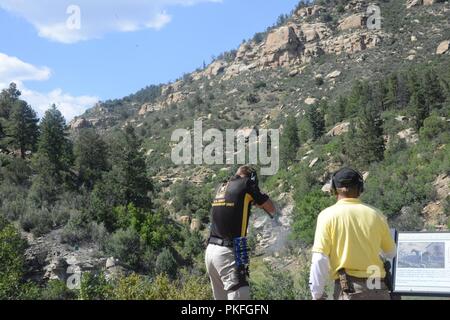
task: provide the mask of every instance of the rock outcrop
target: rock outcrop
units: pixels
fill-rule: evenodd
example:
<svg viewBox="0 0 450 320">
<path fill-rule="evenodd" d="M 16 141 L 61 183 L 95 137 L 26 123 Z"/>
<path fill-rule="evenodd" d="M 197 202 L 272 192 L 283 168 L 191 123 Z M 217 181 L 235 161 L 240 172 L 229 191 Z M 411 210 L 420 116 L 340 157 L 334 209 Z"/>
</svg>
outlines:
<svg viewBox="0 0 450 320">
<path fill-rule="evenodd" d="M 115 263 L 116 270 L 110 267 L 111 261 L 104 256 L 97 246 L 93 245 L 85 245 L 73 247 L 68 244 L 62 243 L 61 239 L 62 229 L 55 230 L 44 236 L 36 239 L 30 234 L 24 234 L 24 237 L 28 239 L 29 246 L 25 253 L 26 277 L 39 283 L 42 283 L 49 280 L 58 280 L 66 282 L 75 289 L 79 284 L 79 280 L 83 272 L 95 272 L 104 271 L 107 277 L 112 276 L 112 272 L 116 272 L 119 267 L 122 273 L 127 273 L 128 269 L 120 265 L 117 260 Z"/>
<path fill-rule="evenodd" d="M 270 32 L 265 43 L 264 51 L 264 55 L 261 63 L 265 66 L 285 66 L 293 62 L 299 61 L 299 57 L 301 50 L 301 44 L 293 28 L 285 26 Z"/>
</svg>

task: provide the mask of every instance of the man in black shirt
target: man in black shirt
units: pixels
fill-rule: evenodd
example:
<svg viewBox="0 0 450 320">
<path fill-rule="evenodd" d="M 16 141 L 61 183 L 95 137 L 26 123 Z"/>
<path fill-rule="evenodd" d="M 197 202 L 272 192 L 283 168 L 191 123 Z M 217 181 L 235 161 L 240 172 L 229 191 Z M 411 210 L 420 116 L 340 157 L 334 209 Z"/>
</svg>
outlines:
<svg viewBox="0 0 450 320">
<path fill-rule="evenodd" d="M 246 238 L 251 206 L 254 204 L 258 207 L 263 209 L 273 218 L 275 214 L 276 210 L 272 202 L 267 195 L 261 192 L 258 186 L 258 181 L 256 171 L 247 165 L 239 168 L 235 176 L 219 187 L 212 205 L 211 215 L 212 217 L 211 232 L 205 258 L 206 266 L 211 282 L 215 300 L 250 300 L 249 286 L 246 277 L 246 273 L 236 261 L 235 254 L 235 242 Z"/>
</svg>

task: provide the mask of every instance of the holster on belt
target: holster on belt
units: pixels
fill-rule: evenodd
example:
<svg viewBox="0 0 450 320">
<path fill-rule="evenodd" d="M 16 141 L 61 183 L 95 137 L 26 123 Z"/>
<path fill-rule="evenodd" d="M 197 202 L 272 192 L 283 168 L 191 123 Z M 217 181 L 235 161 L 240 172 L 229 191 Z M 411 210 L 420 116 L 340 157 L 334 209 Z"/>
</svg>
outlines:
<svg viewBox="0 0 450 320">
<path fill-rule="evenodd" d="M 340 269 L 339 271 L 338 269 L 339 280 L 342 292 L 349 294 L 354 293 L 355 291 L 353 283 L 345 271 L 345 269 Z"/>
</svg>

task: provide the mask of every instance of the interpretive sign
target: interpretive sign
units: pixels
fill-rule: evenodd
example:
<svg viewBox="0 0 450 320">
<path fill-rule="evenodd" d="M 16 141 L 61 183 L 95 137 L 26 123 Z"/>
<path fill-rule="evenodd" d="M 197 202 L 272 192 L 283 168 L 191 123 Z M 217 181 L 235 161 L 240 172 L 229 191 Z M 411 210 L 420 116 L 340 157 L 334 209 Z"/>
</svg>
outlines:
<svg viewBox="0 0 450 320">
<path fill-rule="evenodd" d="M 407 233 L 398 232 L 397 256 L 395 260 L 394 281 L 394 292 L 399 294 L 450 295 L 450 233 L 427 232 Z"/>
</svg>

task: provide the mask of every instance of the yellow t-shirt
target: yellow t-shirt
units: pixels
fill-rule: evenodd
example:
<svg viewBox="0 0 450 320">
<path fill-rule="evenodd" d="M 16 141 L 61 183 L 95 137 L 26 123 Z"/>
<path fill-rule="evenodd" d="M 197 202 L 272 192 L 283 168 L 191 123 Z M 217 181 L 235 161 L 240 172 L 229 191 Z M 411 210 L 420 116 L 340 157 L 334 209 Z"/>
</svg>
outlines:
<svg viewBox="0 0 450 320">
<path fill-rule="evenodd" d="M 330 274 L 333 279 L 338 279 L 337 271 L 344 267 L 348 275 L 360 278 L 367 278 L 373 275 L 373 269 L 367 269 L 371 266 L 377 266 L 380 271 L 380 277 L 385 277 L 385 273 L 382 261 L 379 256 L 381 252 L 392 252 L 395 248 L 395 244 L 391 236 L 389 227 L 386 219 L 380 211 L 372 207 L 362 203 L 359 199 L 344 199 L 339 201 L 334 205 L 321 212 L 318 218 L 314 244 L 312 251 L 323 254 L 328 256 L 330 261 Z"/>
</svg>

